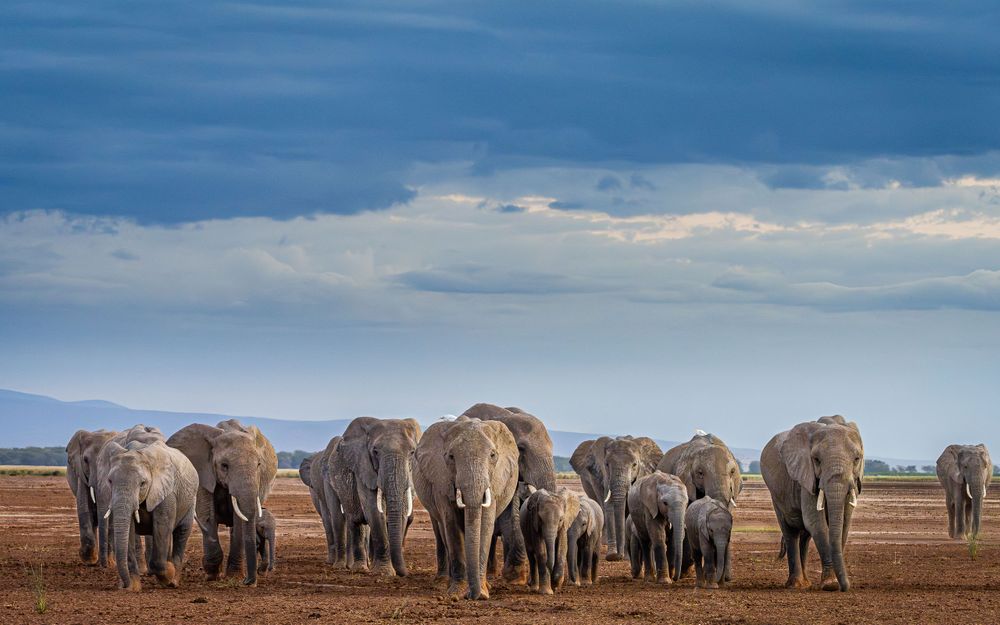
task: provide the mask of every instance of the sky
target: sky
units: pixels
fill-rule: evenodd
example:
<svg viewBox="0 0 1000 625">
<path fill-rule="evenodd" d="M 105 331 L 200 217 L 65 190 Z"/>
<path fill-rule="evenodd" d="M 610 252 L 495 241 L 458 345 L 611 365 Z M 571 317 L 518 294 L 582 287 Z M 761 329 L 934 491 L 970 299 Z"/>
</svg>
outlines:
<svg viewBox="0 0 1000 625">
<path fill-rule="evenodd" d="M 101 398 L 133 407 L 308 419 L 411 415 L 426 421 L 482 401 L 527 408 L 555 429 L 688 438 L 696 427 L 715 432 L 734 446 L 760 448 L 776 431 L 838 412 L 859 423 L 869 451 L 890 457 L 933 458 L 950 442 L 984 442 L 1000 450 L 1000 66 L 1000 7 L 986 2 L 572 2 L 270 2 L 66 2 L 0 3 L 0 386 L 70 400 Z"/>
</svg>

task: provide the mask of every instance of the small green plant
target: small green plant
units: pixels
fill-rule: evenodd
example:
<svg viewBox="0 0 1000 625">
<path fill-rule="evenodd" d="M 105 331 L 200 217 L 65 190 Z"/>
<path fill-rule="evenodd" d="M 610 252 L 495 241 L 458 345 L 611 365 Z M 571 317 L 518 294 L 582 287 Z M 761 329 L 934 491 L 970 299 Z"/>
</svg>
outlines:
<svg viewBox="0 0 1000 625">
<path fill-rule="evenodd" d="M 26 568 L 29 581 L 34 599 L 34 608 L 37 614 L 43 614 L 47 612 L 49 605 L 44 577 L 42 564 L 39 564 L 36 570 L 30 563 Z"/>
<path fill-rule="evenodd" d="M 976 560 L 981 546 L 981 543 L 977 534 L 970 533 L 966 537 L 968 551 L 972 560 Z"/>
</svg>

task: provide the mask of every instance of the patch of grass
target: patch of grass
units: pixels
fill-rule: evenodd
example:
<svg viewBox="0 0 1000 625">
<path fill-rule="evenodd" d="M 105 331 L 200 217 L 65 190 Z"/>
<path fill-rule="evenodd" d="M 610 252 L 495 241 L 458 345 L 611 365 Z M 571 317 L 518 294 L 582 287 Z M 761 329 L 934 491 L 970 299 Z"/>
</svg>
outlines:
<svg viewBox="0 0 1000 625">
<path fill-rule="evenodd" d="M 36 613 L 41 614 L 45 614 L 49 608 L 49 604 L 43 570 L 41 562 L 37 569 L 30 564 L 26 566 L 27 570 L 27 574 L 34 602 L 33 607 Z"/>
<path fill-rule="evenodd" d="M 282 478 L 299 478 L 299 471 L 296 469 L 277 469 L 277 477 Z"/>
<path fill-rule="evenodd" d="M 970 557 L 973 561 L 977 559 L 981 546 L 981 542 L 978 537 L 978 534 L 969 533 L 966 537 L 967 546 Z"/>
<path fill-rule="evenodd" d="M 780 533 L 780 529 L 776 527 L 752 526 L 738 526 L 731 529 L 735 533 Z"/>
<path fill-rule="evenodd" d="M 8 465 L 0 465 L 0 475 L 11 476 L 62 476 L 66 474 L 66 467 L 48 466 Z"/>
</svg>

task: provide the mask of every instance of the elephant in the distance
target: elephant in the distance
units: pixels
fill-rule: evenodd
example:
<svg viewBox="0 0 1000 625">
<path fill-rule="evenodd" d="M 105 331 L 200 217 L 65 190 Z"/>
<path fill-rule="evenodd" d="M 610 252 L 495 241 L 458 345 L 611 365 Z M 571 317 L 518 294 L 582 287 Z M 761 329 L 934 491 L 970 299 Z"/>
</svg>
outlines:
<svg viewBox="0 0 1000 625">
<path fill-rule="evenodd" d="M 528 588 L 543 594 L 551 594 L 563 585 L 567 571 L 568 535 L 570 525 L 575 521 L 580 509 L 580 498 L 564 487 L 554 493 L 542 488 L 531 493 L 522 505 L 520 512 L 520 525 L 524 537 L 529 568 Z"/>
<path fill-rule="evenodd" d="M 552 441 L 544 424 L 535 416 L 516 407 L 503 408 L 487 403 L 480 403 L 471 407 L 462 414 L 466 417 L 498 421 L 506 425 L 516 441 L 519 454 L 518 465 L 518 481 L 526 487 L 516 490 L 510 506 L 500 514 L 490 544 L 489 572 L 495 575 L 496 563 L 495 553 L 497 537 L 502 538 L 504 561 L 502 575 L 505 580 L 516 583 L 525 583 L 527 578 L 525 546 L 519 519 L 520 509 L 523 500 L 520 495 L 530 489 L 545 489 L 555 493 L 556 483 Z"/>
<path fill-rule="evenodd" d="M 671 448 L 664 454 L 657 467 L 660 471 L 678 476 L 684 483 L 688 491 L 689 504 L 704 497 L 710 497 L 722 502 L 732 510 L 737 506 L 736 501 L 742 490 L 743 484 L 739 463 L 727 445 L 715 435 L 698 431 L 691 440 Z M 690 545 L 685 543 L 682 570 L 682 578 L 689 570 L 693 563 Z M 731 581 L 732 577 L 731 559 L 727 559 L 724 570 L 724 581 Z"/>
<path fill-rule="evenodd" d="M 850 583 L 844 559 L 844 550 L 848 539 L 853 512 L 861 492 L 864 466 L 864 449 L 861 434 L 856 424 L 838 415 L 798 424 L 790 430 L 774 435 L 761 453 L 761 474 L 770 492 L 774 510 L 782 533 L 781 557 L 787 554 L 789 567 L 788 588 L 806 588 L 810 586 L 804 569 L 810 538 L 815 542 L 822 561 L 822 589 L 848 591 Z"/>
<path fill-rule="evenodd" d="M 340 565 L 346 563 L 346 528 L 343 509 L 329 474 L 330 460 L 341 440 L 340 435 L 332 438 L 324 450 L 303 460 L 299 470 L 300 479 L 309 487 L 313 504 L 323 523 L 327 546 L 327 564 Z"/>
<path fill-rule="evenodd" d="M 459 593 L 463 580 L 467 583 L 467 597 L 473 599 L 487 599 L 489 595 L 486 573 L 490 543 L 499 513 L 510 505 L 517 487 L 518 469 L 518 445 L 507 426 L 498 421 L 483 421 L 462 416 L 452 421 L 438 421 L 428 428 L 417 447 L 414 466 L 414 485 L 421 501 L 429 513 L 436 542 L 437 577 L 449 576 L 449 593 Z"/>
<path fill-rule="evenodd" d="M 99 513 L 96 499 L 97 471 L 97 459 L 101 449 L 118 432 L 101 430 L 93 432 L 79 429 L 71 438 L 66 448 L 67 456 L 67 480 L 75 499 L 80 537 L 80 547 L 79 554 L 83 563 L 90 565 L 98 564 L 99 558 L 98 549 L 99 541 L 98 531 L 99 525 L 99 517 L 103 512 Z M 101 566 L 105 566 L 107 562 L 100 562 Z"/>
<path fill-rule="evenodd" d="M 347 557 L 355 571 L 369 568 L 367 557 L 371 557 L 371 571 L 380 574 L 407 575 L 403 549 L 406 531 L 412 520 L 413 498 L 412 459 L 421 435 L 419 424 L 413 419 L 378 419 L 370 417 L 358 417 L 349 424 L 329 461 L 329 477 L 342 507 L 347 530 Z M 366 554 L 364 525 L 370 532 L 370 553 Z"/>
<path fill-rule="evenodd" d="M 226 574 L 236 575 L 245 567 L 244 585 L 255 586 L 257 582 L 257 537 L 256 526 L 277 473 L 277 457 L 271 442 L 254 426 L 247 427 L 232 418 L 217 425 L 192 424 L 178 431 L 168 439 L 167 444 L 183 452 L 198 471 L 199 485 L 197 492 L 196 519 L 203 533 L 203 568 L 210 581 L 222 577 L 223 552 L 218 535 L 219 524 L 232 527 Z"/>
<path fill-rule="evenodd" d="M 960 445 L 954 444 L 948 446 L 937 460 L 936 471 L 939 480 L 945 491 L 948 516 L 949 538 L 962 538 L 967 535 L 978 536 L 980 530 L 983 504 L 993 472 L 993 464 L 989 453 L 985 445 Z"/>
<path fill-rule="evenodd" d="M 106 515 L 114 514 L 113 525 L 115 553 L 121 588 L 136 591 L 141 589 L 137 561 L 141 556 L 133 546 L 133 537 L 138 534 L 150 537 L 152 556 L 148 567 L 162 585 L 175 587 L 179 585 L 185 548 L 191 531 L 198 485 L 198 473 L 184 454 L 160 441 L 150 444 L 132 442 L 125 448 L 112 441 L 108 445 L 113 448 L 108 475 L 111 497 L 110 507 Z"/>
<path fill-rule="evenodd" d="M 632 525 L 628 528 L 633 534 L 627 539 L 623 531 L 623 542 L 629 544 L 632 575 L 636 579 L 644 568 L 646 581 L 655 581 L 668 583 L 680 579 L 684 538 L 684 520 L 688 502 L 686 489 L 679 477 L 656 471 L 637 480 L 629 489 L 628 501 Z M 626 529 L 626 521 L 621 524 Z"/>
<path fill-rule="evenodd" d="M 625 536 L 625 522 L 628 490 L 640 478 L 654 472 L 663 455 L 658 443 L 647 437 L 622 436 L 617 438 L 603 437 L 581 443 L 574 452 L 570 460 L 571 465 L 580 476 L 586 494 L 595 501 L 602 502 L 604 506 L 608 551 L 606 558 L 610 561 L 623 560 L 628 554 Z"/>
</svg>

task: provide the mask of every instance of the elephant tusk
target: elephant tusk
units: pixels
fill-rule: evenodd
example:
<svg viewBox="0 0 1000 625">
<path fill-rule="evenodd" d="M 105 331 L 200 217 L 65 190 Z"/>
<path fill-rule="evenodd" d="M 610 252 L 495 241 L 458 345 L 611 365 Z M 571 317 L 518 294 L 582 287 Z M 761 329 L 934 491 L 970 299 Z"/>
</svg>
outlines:
<svg viewBox="0 0 1000 625">
<path fill-rule="evenodd" d="M 456 488 L 456 504 L 459 509 L 464 509 L 466 506 L 463 500 L 461 490 Z"/>
<path fill-rule="evenodd" d="M 138 508 L 137 508 L 134 513 L 135 520 L 137 524 L 141 522 Z"/>
<path fill-rule="evenodd" d="M 851 497 L 849 501 L 848 502 L 851 507 L 856 507 L 858 503 L 857 495 L 856 491 L 852 489 L 851 492 Z"/>
<path fill-rule="evenodd" d="M 492 506 L 492 498 L 491 489 L 488 487 L 485 492 L 482 503 L 482 507 L 486 508 Z"/>
<path fill-rule="evenodd" d="M 380 514 L 384 514 L 384 508 L 382 500 L 383 494 L 381 488 L 377 488 L 377 509 Z"/>
<path fill-rule="evenodd" d="M 95 491 L 92 485 L 89 489 L 92 502 L 96 503 L 96 500 Z"/>
<path fill-rule="evenodd" d="M 406 516 L 409 517 L 413 514 L 413 500 L 412 487 L 407 487 L 407 509 Z"/>
<path fill-rule="evenodd" d="M 735 498 L 731 498 L 729 502 L 732 508 L 736 508 L 737 506 L 737 504 Z"/>
<path fill-rule="evenodd" d="M 987 486 L 984 485 L 983 490 L 983 498 L 985 498 L 987 494 Z"/>
<path fill-rule="evenodd" d="M 610 488 L 607 493 L 605 499 L 604 497 L 604 502 L 606 503 L 610 500 L 611 496 L 611 493 Z"/>
<path fill-rule="evenodd" d="M 105 513 L 103 518 L 106 520 L 110 517 L 111 513 L 111 509 L 109 506 L 109 508 L 106 513 Z"/>
<path fill-rule="evenodd" d="M 532 494 L 537 491 L 537 488 L 531 484 L 527 484 L 527 488 L 529 492 L 529 494 Z"/>
<path fill-rule="evenodd" d="M 818 511 L 823 511 L 825 508 L 825 497 L 823 489 L 820 489 L 817 500 L 816 509 Z"/>
<path fill-rule="evenodd" d="M 258 496 L 256 501 L 257 505 L 257 511 L 258 517 L 263 517 L 263 511 L 261 503 L 259 496 Z"/>
<path fill-rule="evenodd" d="M 969 499 L 973 499 L 972 498 L 970 487 L 968 483 L 966 483 L 966 492 Z"/>
<path fill-rule="evenodd" d="M 339 506 L 341 515 L 342 514 L 344 514 L 344 509 L 341 503 Z"/>
<path fill-rule="evenodd" d="M 243 514 L 238 505 L 237 499 L 236 499 L 235 495 L 231 495 L 231 500 L 234 510 L 235 514 L 242 520 L 249 523 L 249 519 Z"/>
</svg>

